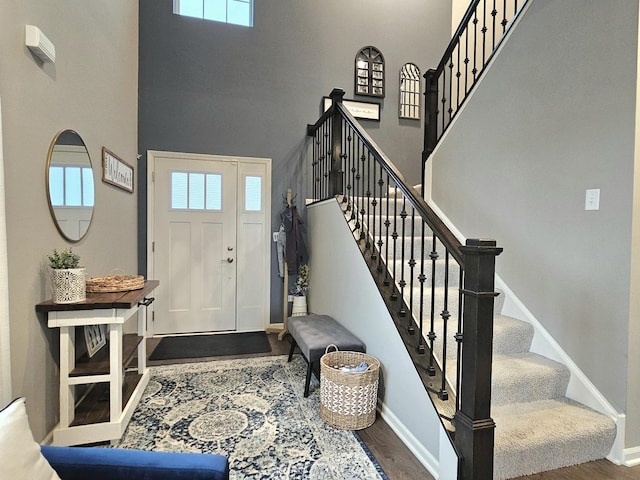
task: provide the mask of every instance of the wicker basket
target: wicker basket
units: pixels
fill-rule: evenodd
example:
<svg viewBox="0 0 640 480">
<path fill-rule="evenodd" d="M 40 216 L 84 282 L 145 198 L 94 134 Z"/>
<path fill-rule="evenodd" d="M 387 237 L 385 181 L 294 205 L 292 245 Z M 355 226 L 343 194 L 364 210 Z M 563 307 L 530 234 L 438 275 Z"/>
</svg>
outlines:
<svg viewBox="0 0 640 480">
<path fill-rule="evenodd" d="M 111 274 L 103 277 L 93 277 L 86 280 L 86 291 L 92 293 L 100 293 L 121 292 L 141 289 L 144 285 L 144 276 L 139 275 Z"/>
<path fill-rule="evenodd" d="M 360 352 L 340 351 L 334 345 L 330 345 L 320 360 L 320 403 L 320 412 L 323 419 L 327 424 L 339 429 L 358 430 L 366 428 L 374 423 L 376 416 L 376 410 L 380 362 L 374 357 Z M 359 365 L 363 361 L 369 366 L 366 371 L 359 373 L 341 371 L 339 367 Z M 335 347 L 336 351 L 328 352 L 331 347 Z"/>
</svg>

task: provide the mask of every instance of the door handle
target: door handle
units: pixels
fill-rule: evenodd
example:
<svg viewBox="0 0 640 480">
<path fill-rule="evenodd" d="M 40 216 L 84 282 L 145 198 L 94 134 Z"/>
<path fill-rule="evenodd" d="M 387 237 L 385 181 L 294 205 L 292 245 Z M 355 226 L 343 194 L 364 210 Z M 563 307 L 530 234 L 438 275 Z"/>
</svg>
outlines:
<svg viewBox="0 0 640 480">
<path fill-rule="evenodd" d="M 228 257 L 227 260 L 228 263 L 233 263 L 234 259 L 230 257 Z"/>
</svg>

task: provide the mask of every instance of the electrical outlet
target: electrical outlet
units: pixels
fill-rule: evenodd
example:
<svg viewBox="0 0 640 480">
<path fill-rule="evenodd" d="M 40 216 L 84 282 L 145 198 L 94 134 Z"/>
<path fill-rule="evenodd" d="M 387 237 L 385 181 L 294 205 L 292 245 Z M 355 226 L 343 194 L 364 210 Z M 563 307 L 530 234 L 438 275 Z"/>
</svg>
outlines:
<svg viewBox="0 0 640 480">
<path fill-rule="evenodd" d="M 585 210 L 589 211 L 590 210 L 599 210 L 600 189 L 587 189 L 585 197 Z"/>
<path fill-rule="evenodd" d="M 273 232 L 273 242 L 277 242 L 278 238 L 278 232 Z"/>
</svg>

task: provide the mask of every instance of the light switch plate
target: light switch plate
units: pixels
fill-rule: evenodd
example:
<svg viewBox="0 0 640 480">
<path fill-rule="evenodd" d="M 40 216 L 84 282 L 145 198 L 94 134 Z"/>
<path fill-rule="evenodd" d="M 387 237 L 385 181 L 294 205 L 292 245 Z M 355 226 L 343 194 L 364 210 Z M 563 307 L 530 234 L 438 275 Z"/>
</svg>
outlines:
<svg viewBox="0 0 640 480">
<path fill-rule="evenodd" d="M 585 210 L 599 210 L 600 189 L 587 189 L 585 197 Z"/>
</svg>

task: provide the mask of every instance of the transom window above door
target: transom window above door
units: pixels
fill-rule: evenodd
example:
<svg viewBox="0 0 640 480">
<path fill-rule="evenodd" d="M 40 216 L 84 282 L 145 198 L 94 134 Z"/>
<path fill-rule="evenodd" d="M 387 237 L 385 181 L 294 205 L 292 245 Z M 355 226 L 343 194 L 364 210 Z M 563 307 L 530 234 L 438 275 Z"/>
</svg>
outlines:
<svg viewBox="0 0 640 480">
<path fill-rule="evenodd" d="M 173 13 L 186 16 L 232 24 L 250 27 L 253 27 L 253 10 L 254 0 L 174 0 L 174 8 Z"/>
</svg>

